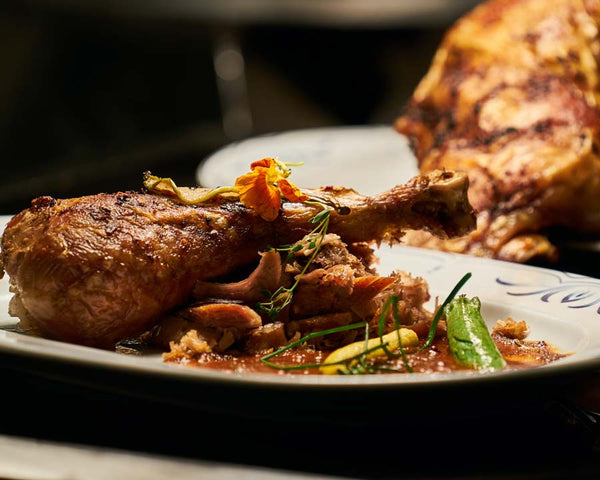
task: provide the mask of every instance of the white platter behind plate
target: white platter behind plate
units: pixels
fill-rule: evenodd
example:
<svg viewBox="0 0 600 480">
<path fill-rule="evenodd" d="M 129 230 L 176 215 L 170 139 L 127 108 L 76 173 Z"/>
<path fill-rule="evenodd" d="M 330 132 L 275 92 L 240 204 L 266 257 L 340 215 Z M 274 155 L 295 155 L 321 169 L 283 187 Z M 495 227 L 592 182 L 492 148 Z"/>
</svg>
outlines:
<svg viewBox="0 0 600 480">
<path fill-rule="evenodd" d="M 0 284 L 0 353 L 33 359 L 40 362 L 59 361 L 64 365 L 95 367 L 109 371 L 146 375 L 150 378 L 168 378 L 189 383 L 230 384 L 269 387 L 335 388 L 346 387 L 354 389 L 386 386 L 396 388 L 426 387 L 433 388 L 439 385 L 494 381 L 504 379 L 518 380 L 577 371 L 600 366 L 600 280 L 582 276 L 522 265 L 400 246 L 390 248 L 383 245 L 378 253 L 381 259 L 379 270 L 382 275 L 398 268 L 428 279 L 433 299 L 438 296 L 443 299 L 465 272 L 472 272 L 473 277 L 462 290 L 466 294 L 479 296 L 483 305 L 483 314 L 490 325 L 500 318 L 511 316 L 518 320 L 526 320 L 531 326 L 530 338 L 547 340 L 566 352 L 572 352 L 571 356 L 541 368 L 485 374 L 463 373 L 428 375 L 384 375 L 349 377 L 345 376 L 302 376 L 258 374 L 236 374 L 164 364 L 159 355 L 131 356 L 29 336 L 13 331 L 16 320 L 7 315 L 9 295 L 6 277 Z M 0 217 L 0 228 L 3 232 L 8 217 Z"/>
<path fill-rule="evenodd" d="M 197 167 L 196 178 L 200 185 L 207 187 L 231 185 L 238 176 L 248 171 L 250 163 L 267 156 L 276 157 L 288 162 L 304 162 L 304 166 L 293 169 L 291 180 L 300 187 L 311 188 L 328 185 L 337 185 L 353 188 L 362 194 L 371 195 L 382 192 L 406 181 L 418 174 L 417 161 L 410 148 L 407 139 L 389 126 L 343 126 L 337 127 L 300 130 L 261 136 L 230 144 L 208 157 Z M 567 253 L 566 258 L 590 252 L 597 256 L 600 251 L 600 240 L 581 241 L 575 238 L 557 238 L 556 241 L 562 251 Z M 584 266 L 583 271 L 590 272 L 595 275 L 594 271 Z"/>
<path fill-rule="evenodd" d="M 302 167 L 294 168 L 291 179 L 296 185 L 306 188 L 313 188 L 326 185 L 341 185 L 353 188 L 366 195 L 376 194 L 406 181 L 418 173 L 415 159 L 405 138 L 388 126 L 355 126 L 301 130 L 262 136 L 231 144 L 208 157 L 198 168 L 196 177 L 199 184 L 206 187 L 214 187 L 232 184 L 238 176 L 247 172 L 251 163 L 265 157 L 277 157 L 286 162 L 305 162 Z"/>
</svg>

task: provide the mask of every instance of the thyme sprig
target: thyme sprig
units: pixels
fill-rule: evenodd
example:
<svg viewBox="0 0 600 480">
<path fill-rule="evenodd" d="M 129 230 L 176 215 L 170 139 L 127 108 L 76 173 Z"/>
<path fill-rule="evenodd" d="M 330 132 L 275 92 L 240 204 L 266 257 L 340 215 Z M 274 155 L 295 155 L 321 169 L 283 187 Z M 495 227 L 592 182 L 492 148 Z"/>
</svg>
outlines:
<svg viewBox="0 0 600 480">
<path fill-rule="evenodd" d="M 291 260 L 295 253 L 305 249 L 311 253 L 310 257 L 301 271 L 297 276 L 291 287 L 280 286 L 275 292 L 264 292 L 267 300 L 258 304 L 258 308 L 263 311 L 271 318 L 277 317 L 281 311 L 291 303 L 295 291 L 304 275 L 319 253 L 329 226 L 330 216 L 332 209 L 320 202 L 309 200 L 304 202 L 322 207 L 322 210 L 308 220 L 312 224 L 316 224 L 315 228 L 310 232 L 304 236 L 302 240 L 292 245 L 282 245 L 273 249 L 279 252 L 288 252 L 287 261 Z"/>
</svg>

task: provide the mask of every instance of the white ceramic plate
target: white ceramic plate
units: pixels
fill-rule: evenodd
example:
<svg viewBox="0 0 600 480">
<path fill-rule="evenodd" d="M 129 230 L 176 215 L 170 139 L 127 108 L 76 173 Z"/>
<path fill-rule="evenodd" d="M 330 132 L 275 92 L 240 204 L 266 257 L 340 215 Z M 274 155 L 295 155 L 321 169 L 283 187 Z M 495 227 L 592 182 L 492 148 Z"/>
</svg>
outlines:
<svg viewBox="0 0 600 480">
<path fill-rule="evenodd" d="M 473 276 L 462 292 L 479 296 L 482 301 L 484 318 L 491 325 L 499 318 L 511 317 L 528 322 L 531 327 L 530 339 L 544 339 L 572 355 L 555 363 L 535 369 L 501 372 L 490 374 L 462 373 L 427 375 L 386 375 L 351 377 L 294 376 L 259 374 L 235 374 L 163 364 L 159 355 L 135 357 L 28 336 L 11 331 L 17 321 L 6 314 L 10 296 L 6 277 L 0 283 L 0 352 L 40 361 L 49 360 L 80 366 L 180 380 L 184 383 L 293 387 L 309 388 L 390 386 L 403 388 L 492 381 L 502 379 L 521 379 L 572 372 L 600 366 L 600 281 L 588 277 L 522 265 L 400 246 L 390 248 L 383 245 L 378 253 L 380 257 L 379 272 L 385 274 L 395 269 L 401 269 L 423 277 L 429 282 L 432 297 L 444 298 L 465 272 L 472 272 Z M 351 186 L 364 194 L 374 194 L 404 182 L 417 173 L 416 163 L 405 138 L 397 134 L 391 127 L 362 126 L 294 131 L 254 138 L 228 146 L 214 154 L 199 166 L 196 177 L 201 185 L 212 187 L 231 184 L 236 177 L 246 172 L 250 163 L 266 156 L 276 156 L 287 162 L 305 162 L 305 166 L 294 169 L 293 181 L 304 187 L 315 187 L 328 184 Z M 2 228 L 8 217 L 0 218 Z"/>
<path fill-rule="evenodd" d="M 383 245 L 379 252 L 381 260 L 379 270 L 383 275 L 394 269 L 401 269 L 426 278 L 433 296 L 439 296 L 441 301 L 466 271 L 474 275 L 462 291 L 467 294 L 480 296 L 484 318 L 491 325 L 498 319 L 510 316 L 518 320 L 526 320 L 531 327 L 530 339 L 544 339 L 573 355 L 549 365 L 534 369 L 483 374 L 470 373 L 358 376 L 294 376 L 259 374 L 234 374 L 202 369 L 163 364 L 159 355 L 131 356 L 24 335 L 13 331 L 16 320 L 8 316 L 7 311 L 10 296 L 6 277 L 0 282 L 0 353 L 40 362 L 59 361 L 64 365 L 85 366 L 108 371 L 147 375 L 151 378 L 166 377 L 184 382 L 221 384 L 225 383 L 243 385 L 315 388 L 326 387 L 349 387 L 355 388 L 378 386 L 404 387 L 429 386 L 503 379 L 515 379 L 577 371 L 600 366 L 600 280 L 577 275 L 522 265 L 400 246 L 390 248 Z M 9 217 L 0 217 L 1 231 Z"/>
<path fill-rule="evenodd" d="M 219 186 L 232 184 L 237 177 L 247 172 L 251 163 L 265 157 L 276 157 L 285 162 L 304 162 L 303 166 L 294 168 L 291 180 L 296 184 L 305 188 L 314 188 L 326 185 L 341 185 L 354 188 L 362 194 L 372 195 L 405 182 L 418 173 L 416 162 L 406 139 L 388 126 L 354 126 L 300 130 L 257 137 L 232 144 L 220 150 L 202 162 L 197 171 L 197 180 L 200 185 L 213 188 Z"/>
</svg>

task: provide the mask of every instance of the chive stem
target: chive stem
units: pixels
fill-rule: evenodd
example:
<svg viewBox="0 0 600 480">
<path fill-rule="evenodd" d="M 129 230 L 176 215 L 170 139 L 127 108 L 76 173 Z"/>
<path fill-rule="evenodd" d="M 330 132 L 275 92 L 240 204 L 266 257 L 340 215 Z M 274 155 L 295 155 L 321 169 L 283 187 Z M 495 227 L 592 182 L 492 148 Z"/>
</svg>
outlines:
<svg viewBox="0 0 600 480">
<path fill-rule="evenodd" d="M 449 304 L 472 275 L 472 273 L 468 272 L 462 277 L 450 293 L 442 304 L 438 309 L 434 317 L 430 326 L 427 339 L 425 343 L 420 349 L 423 350 L 429 348 L 432 344 L 435 337 L 437 326 L 442 315 L 445 307 Z"/>
<path fill-rule="evenodd" d="M 366 322 L 360 322 L 351 324 L 308 334 L 297 340 L 271 353 L 260 358 L 261 362 L 273 368 L 289 370 L 300 368 L 313 368 L 321 366 L 323 364 L 313 364 L 287 367 L 274 364 L 268 361 L 270 359 L 290 349 L 311 339 L 326 335 L 350 330 L 360 328 L 366 325 Z"/>
</svg>

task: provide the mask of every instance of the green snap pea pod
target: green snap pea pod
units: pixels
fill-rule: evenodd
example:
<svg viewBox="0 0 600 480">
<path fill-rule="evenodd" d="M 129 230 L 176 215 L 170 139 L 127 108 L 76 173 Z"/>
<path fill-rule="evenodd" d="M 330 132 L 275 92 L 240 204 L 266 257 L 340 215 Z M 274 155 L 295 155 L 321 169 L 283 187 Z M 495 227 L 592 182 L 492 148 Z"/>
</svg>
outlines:
<svg viewBox="0 0 600 480">
<path fill-rule="evenodd" d="M 450 302 L 444 309 L 446 318 L 447 336 L 452 355 L 461 364 L 474 369 L 486 371 L 495 371 L 503 368 L 506 363 L 494 342 L 480 313 L 480 300 L 476 297 L 468 299 L 465 295 L 461 295 Z"/>
</svg>

